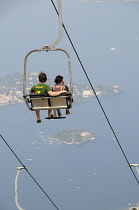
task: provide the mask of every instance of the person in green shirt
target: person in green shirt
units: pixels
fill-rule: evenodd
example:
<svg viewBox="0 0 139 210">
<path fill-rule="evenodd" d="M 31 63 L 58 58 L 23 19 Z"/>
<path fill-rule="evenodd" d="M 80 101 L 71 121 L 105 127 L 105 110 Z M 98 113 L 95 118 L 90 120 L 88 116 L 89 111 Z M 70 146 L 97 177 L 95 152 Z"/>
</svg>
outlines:
<svg viewBox="0 0 139 210">
<path fill-rule="evenodd" d="M 47 75 L 45 73 L 41 72 L 38 77 L 40 83 L 36 85 L 32 86 L 31 91 L 30 89 L 30 93 L 39 94 L 43 93 L 47 93 L 51 96 L 56 96 L 62 93 L 68 92 L 64 90 L 61 91 L 53 92 L 50 86 L 45 84 L 45 83 L 47 80 Z M 35 110 L 36 115 L 37 119 L 37 123 L 41 123 L 40 112 L 40 110 Z M 48 118 L 52 118 L 51 111 L 52 113 L 52 110 L 48 110 Z"/>
</svg>

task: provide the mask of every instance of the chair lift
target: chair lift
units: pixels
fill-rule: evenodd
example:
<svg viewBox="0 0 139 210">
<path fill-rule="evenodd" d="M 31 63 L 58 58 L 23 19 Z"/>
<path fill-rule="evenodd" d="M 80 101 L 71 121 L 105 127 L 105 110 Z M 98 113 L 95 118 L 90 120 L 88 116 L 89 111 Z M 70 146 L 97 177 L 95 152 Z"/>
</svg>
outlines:
<svg viewBox="0 0 139 210">
<path fill-rule="evenodd" d="M 136 170 L 139 176 L 139 164 L 131 164 L 129 165 L 135 167 Z M 139 210 L 139 203 L 137 204 L 135 204 L 133 208 L 132 206 L 129 210 Z"/>
<path fill-rule="evenodd" d="M 57 39 L 52 45 L 48 46 L 44 46 L 39 49 L 36 49 L 28 52 L 24 59 L 24 69 L 23 88 L 23 97 L 28 108 L 33 111 L 36 110 L 48 110 L 52 109 L 54 113 L 54 115 L 53 119 L 65 118 L 67 117 L 58 117 L 57 114 L 56 109 L 68 109 L 72 108 L 73 98 L 73 89 L 72 78 L 71 61 L 69 53 L 63 49 L 59 48 L 55 48 L 55 47 L 60 41 L 62 37 L 63 31 L 62 21 L 62 17 L 61 0 L 57 0 L 58 9 L 59 29 L 59 35 Z M 47 94 L 27 94 L 26 91 L 26 74 L 27 62 L 28 56 L 32 53 L 37 52 L 41 52 L 43 51 L 47 52 L 52 51 L 60 51 L 64 52 L 67 56 L 68 62 L 69 76 L 70 82 L 69 86 L 69 90 L 67 93 L 63 93 L 57 96 L 50 96 L 46 93 Z M 44 119 L 48 119 L 50 118 L 46 118 Z"/>
</svg>

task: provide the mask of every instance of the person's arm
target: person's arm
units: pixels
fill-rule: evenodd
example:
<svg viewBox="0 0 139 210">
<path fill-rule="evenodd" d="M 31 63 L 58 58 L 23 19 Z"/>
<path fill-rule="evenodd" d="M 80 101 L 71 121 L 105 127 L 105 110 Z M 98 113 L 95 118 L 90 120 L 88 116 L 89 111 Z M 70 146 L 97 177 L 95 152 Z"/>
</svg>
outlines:
<svg viewBox="0 0 139 210">
<path fill-rule="evenodd" d="M 66 93 L 68 91 L 63 90 L 65 91 L 58 91 L 56 92 L 50 91 L 47 93 L 51 96 L 56 96 L 62 93 Z"/>
</svg>

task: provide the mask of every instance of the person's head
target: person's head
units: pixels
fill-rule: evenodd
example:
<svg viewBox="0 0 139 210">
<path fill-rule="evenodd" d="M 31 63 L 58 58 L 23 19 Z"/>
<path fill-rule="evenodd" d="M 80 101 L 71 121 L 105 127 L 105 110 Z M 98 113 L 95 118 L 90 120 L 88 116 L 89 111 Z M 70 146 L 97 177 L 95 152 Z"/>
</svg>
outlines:
<svg viewBox="0 0 139 210">
<path fill-rule="evenodd" d="M 42 82 L 42 83 L 47 81 L 47 75 L 45 73 L 41 72 L 38 77 L 39 81 Z"/>
<path fill-rule="evenodd" d="M 63 82 L 63 77 L 59 75 L 57 76 L 56 77 L 54 81 L 56 84 Z"/>
</svg>

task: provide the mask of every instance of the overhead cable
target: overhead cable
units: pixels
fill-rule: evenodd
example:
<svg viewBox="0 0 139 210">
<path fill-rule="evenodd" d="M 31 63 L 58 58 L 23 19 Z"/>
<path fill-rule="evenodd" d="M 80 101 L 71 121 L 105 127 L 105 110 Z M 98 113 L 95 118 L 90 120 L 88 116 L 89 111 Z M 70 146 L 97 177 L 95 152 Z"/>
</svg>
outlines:
<svg viewBox="0 0 139 210">
<path fill-rule="evenodd" d="M 49 200 L 57 210 L 59 210 L 59 209 L 56 205 L 44 190 L 36 180 L 33 176 L 28 170 L 19 158 L 10 146 L 7 142 L 0 133 L 0 136 L 5 143 L 11 151 L 16 158 L 27 172 L 37 185 Z"/>
<path fill-rule="evenodd" d="M 131 166 L 130 165 L 130 164 L 124 151 L 119 141 L 113 128 L 109 120 L 103 107 L 99 99 L 93 86 L 84 67 L 78 54 L 72 41 L 70 37 L 64 24 L 62 23 L 64 29 L 67 36 L 74 51 L 81 66 L 88 81 L 92 89 L 97 100 L 104 115 L 113 134 L 117 142 L 124 157 L 130 169 L 138 184 L 139 184 L 139 181 L 134 172 Z M 59 14 L 55 5 L 53 1 L 54 0 L 51 0 L 52 3 L 57 14 L 58 16 Z"/>
</svg>

